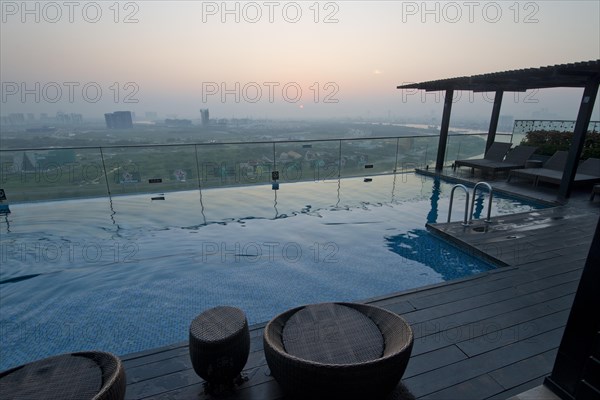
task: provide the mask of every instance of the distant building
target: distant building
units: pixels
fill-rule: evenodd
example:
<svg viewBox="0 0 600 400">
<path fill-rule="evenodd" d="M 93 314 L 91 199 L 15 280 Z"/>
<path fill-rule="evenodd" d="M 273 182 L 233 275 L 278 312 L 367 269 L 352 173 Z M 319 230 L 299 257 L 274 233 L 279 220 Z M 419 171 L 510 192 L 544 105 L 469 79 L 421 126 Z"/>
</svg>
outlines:
<svg viewBox="0 0 600 400">
<path fill-rule="evenodd" d="M 112 113 L 107 113 L 104 115 L 107 128 L 110 129 L 133 129 L 133 122 L 132 115 L 130 111 L 117 111 Z"/>
<path fill-rule="evenodd" d="M 157 112 L 149 111 L 150 112 L 145 112 L 145 118 L 146 120 L 153 121 L 157 120 L 158 117 Z"/>
<path fill-rule="evenodd" d="M 201 123 L 203 126 L 207 126 L 209 123 L 209 109 L 200 109 L 201 119 Z"/>
<path fill-rule="evenodd" d="M 59 111 L 56 115 L 55 119 L 57 123 L 64 124 L 69 124 L 70 122 L 70 116 L 67 114 L 60 112 Z"/>
<path fill-rule="evenodd" d="M 114 129 L 114 117 L 113 113 L 106 113 L 104 114 L 106 126 L 109 129 Z"/>
<path fill-rule="evenodd" d="M 32 113 L 27 113 L 27 121 L 30 122 L 36 121 L 35 120 L 35 115 Z"/>
<path fill-rule="evenodd" d="M 11 125 L 21 125 L 25 123 L 25 115 L 22 113 L 10 113 L 8 117 L 8 124 Z"/>
<path fill-rule="evenodd" d="M 83 122 L 83 118 L 82 114 L 73 113 L 69 115 L 71 116 L 71 122 L 74 124 L 82 124 Z"/>
<path fill-rule="evenodd" d="M 76 124 L 80 124 L 84 121 L 83 120 L 82 114 L 78 114 L 74 113 L 68 114 L 62 112 L 58 112 L 56 115 L 55 121 L 60 124 L 67 125 Z"/>
<path fill-rule="evenodd" d="M 188 119 L 166 119 L 164 123 L 168 126 L 175 127 L 185 127 L 192 126 L 192 121 Z"/>
</svg>

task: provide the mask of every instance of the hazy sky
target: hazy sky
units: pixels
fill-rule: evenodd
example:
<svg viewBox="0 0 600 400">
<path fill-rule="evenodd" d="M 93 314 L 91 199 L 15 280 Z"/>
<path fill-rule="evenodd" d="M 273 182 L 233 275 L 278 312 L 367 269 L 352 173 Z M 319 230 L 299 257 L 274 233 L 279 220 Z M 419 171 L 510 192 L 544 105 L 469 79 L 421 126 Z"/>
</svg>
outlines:
<svg viewBox="0 0 600 400">
<path fill-rule="evenodd" d="M 395 87 L 404 83 L 596 59 L 600 58 L 600 1 L 532 1 L 383 2 L 349 1 L 327 2 L 204 2 L 196 1 L 76 2 L 2 2 L 1 48 L 2 116 L 12 112 L 77 112 L 96 117 L 110 110 L 134 110 L 140 117 L 147 111 L 199 119 L 199 108 L 210 108 L 211 117 L 273 117 L 440 116 L 442 105 L 440 96 L 403 93 Z M 529 118 L 532 112 L 543 110 L 560 118 L 575 118 L 582 89 L 555 89 L 505 95 L 502 112 L 518 118 Z M 492 94 L 487 101 L 482 94 L 459 93 L 453 116 L 490 116 Z"/>
</svg>

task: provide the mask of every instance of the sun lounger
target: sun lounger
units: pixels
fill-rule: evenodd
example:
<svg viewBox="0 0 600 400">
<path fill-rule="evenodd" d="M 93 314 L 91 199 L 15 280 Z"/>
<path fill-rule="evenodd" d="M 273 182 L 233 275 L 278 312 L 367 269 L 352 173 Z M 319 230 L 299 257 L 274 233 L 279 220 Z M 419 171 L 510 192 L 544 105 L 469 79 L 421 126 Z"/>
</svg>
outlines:
<svg viewBox="0 0 600 400">
<path fill-rule="evenodd" d="M 537 185 L 539 180 L 540 176 L 551 177 L 558 177 L 559 181 L 562 179 L 562 174 L 566 164 L 568 153 L 567 151 L 556 151 L 552 157 L 545 162 L 542 168 L 530 168 L 511 170 L 508 177 L 509 182 L 513 176 L 532 180 L 534 185 Z"/>
<path fill-rule="evenodd" d="M 591 183 L 600 181 L 600 159 L 593 158 L 589 158 L 579 165 L 573 182 L 581 184 L 584 183 Z M 563 171 L 555 171 L 558 173 L 548 174 L 543 174 L 538 177 L 538 182 L 541 181 L 554 184 L 560 184 L 562 179 Z"/>
<path fill-rule="evenodd" d="M 534 185 L 537 185 L 540 181 L 555 184 L 561 184 L 568 153 L 565 151 L 558 151 L 545 163 L 543 168 L 530 168 L 519 170 L 511 171 L 508 180 L 513 176 L 527 178 L 533 180 Z M 577 170 L 573 183 L 587 183 L 600 182 L 600 159 L 591 158 L 581 162 Z"/>
<path fill-rule="evenodd" d="M 461 166 L 465 166 L 473 168 L 480 168 L 494 162 L 499 162 L 503 160 L 506 154 L 512 146 L 510 143 L 494 142 L 493 143 L 485 154 L 483 159 L 476 159 L 456 160 L 454 164 L 454 169 Z"/>
<path fill-rule="evenodd" d="M 472 168 L 480 169 L 486 173 L 492 173 L 493 178 L 497 172 L 505 171 L 524 168 L 527 161 L 537 149 L 537 147 L 520 145 L 509 151 L 504 160 L 496 162 L 492 161 L 486 162 L 478 166 L 472 165 Z"/>
</svg>

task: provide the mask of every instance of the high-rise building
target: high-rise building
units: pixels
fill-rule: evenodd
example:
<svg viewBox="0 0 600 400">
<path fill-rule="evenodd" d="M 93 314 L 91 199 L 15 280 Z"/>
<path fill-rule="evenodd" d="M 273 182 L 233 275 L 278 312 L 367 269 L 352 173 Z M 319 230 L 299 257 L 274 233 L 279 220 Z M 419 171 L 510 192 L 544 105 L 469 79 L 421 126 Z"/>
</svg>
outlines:
<svg viewBox="0 0 600 400">
<path fill-rule="evenodd" d="M 10 113 L 8 117 L 11 125 L 21 125 L 25 123 L 25 115 L 22 113 Z"/>
<path fill-rule="evenodd" d="M 209 109 L 200 109 L 201 119 L 201 123 L 203 126 L 207 126 L 209 123 Z"/>
<path fill-rule="evenodd" d="M 114 117 L 113 113 L 106 113 L 104 114 L 106 126 L 109 129 L 114 129 Z"/>
<path fill-rule="evenodd" d="M 83 122 L 83 118 L 82 114 L 76 113 L 70 113 L 71 121 L 74 124 L 82 124 Z"/>
<path fill-rule="evenodd" d="M 108 129 L 133 129 L 133 124 L 132 115 L 130 111 L 116 111 L 116 112 L 104 114 L 105 118 L 106 125 Z"/>
</svg>

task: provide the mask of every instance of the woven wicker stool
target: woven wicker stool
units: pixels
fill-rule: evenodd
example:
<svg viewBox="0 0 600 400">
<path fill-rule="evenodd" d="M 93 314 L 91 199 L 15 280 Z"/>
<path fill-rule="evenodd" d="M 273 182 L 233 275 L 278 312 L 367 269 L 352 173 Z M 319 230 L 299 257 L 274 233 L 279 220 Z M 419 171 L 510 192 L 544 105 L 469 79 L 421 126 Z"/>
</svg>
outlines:
<svg viewBox="0 0 600 400">
<path fill-rule="evenodd" d="M 231 385 L 238 378 L 247 361 L 250 347 L 250 338 L 247 320 L 243 311 L 235 307 L 219 306 L 203 312 L 192 321 L 189 332 L 189 348 L 191 360 L 196 373 L 211 385 Z"/>
<path fill-rule="evenodd" d="M 109 353 L 101 352 L 79 352 L 50 357 L 8 370 L 0 373 L 0 393 L 3 399 L 59 399 L 63 400 L 78 399 L 109 400 L 119 400 L 124 399 L 126 390 L 125 371 L 119 358 Z"/>
<path fill-rule="evenodd" d="M 375 306 L 353 303 L 323 303 L 298 307 L 287 311 L 277 316 L 268 323 L 264 330 L 263 340 L 265 356 L 273 377 L 277 380 L 288 398 L 299 399 L 330 399 L 356 400 L 385 398 L 396 389 L 408 363 L 413 345 L 413 335 L 411 327 L 399 315 Z"/>
</svg>

